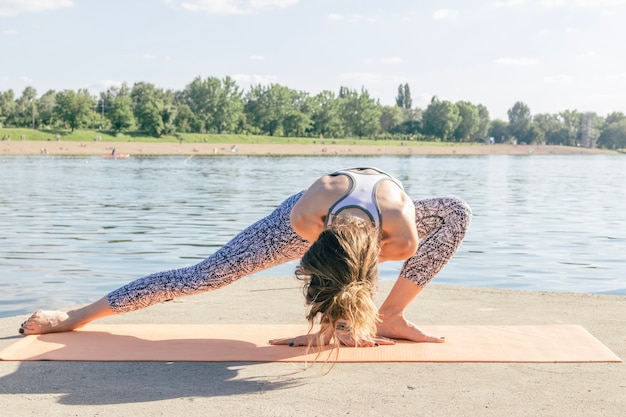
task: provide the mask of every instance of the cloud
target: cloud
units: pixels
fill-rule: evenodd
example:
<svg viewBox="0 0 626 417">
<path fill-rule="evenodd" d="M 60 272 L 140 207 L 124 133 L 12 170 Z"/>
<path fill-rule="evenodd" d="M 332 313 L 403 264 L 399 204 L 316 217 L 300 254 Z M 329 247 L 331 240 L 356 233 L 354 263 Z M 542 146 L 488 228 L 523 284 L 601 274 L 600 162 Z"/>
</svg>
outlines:
<svg viewBox="0 0 626 417">
<path fill-rule="evenodd" d="M 421 92 L 416 94 L 412 94 L 412 96 L 414 103 L 415 104 L 421 107 L 426 107 L 431 103 L 432 99 L 435 94 L 434 94 L 427 92 Z"/>
<path fill-rule="evenodd" d="M 403 62 L 403 59 L 399 57 L 386 57 L 388 58 L 383 58 L 381 59 L 381 63 L 386 64 L 399 64 Z"/>
<path fill-rule="evenodd" d="M 172 7 L 179 7 L 185 10 L 195 12 L 206 12 L 210 14 L 229 15 L 251 13 L 265 9 L 276 8 L 285 8 L 293 6 L 297 4 L 299 0 L 175 0 L 167 0 L 164 2 Z"/>
<path fill-rule="evenodd" d="M 264 61 L 265 59 L 266 58 L 262 55 L 261 55 L 254 54 L 249 56 L 249 59 L 255 61 Z"/>
<path fill-rule="evenodd" d="M 607 79 L 610 81 L 626 81 L 626 72 L 621 72 L 623 73 L 611 74 L 607 75 Z"/>
<path fill-rule="evenodd" d="M 626 5 L 626 0 L 497 0 L 492 3 L 494 7 L 502 8 L 506 8 L 528 6 L 536 6 L 546 8 L 608 8 Z"/>
<path fill-rule="evenodd" d="M 452 9 L 440 9 L 436 11 L 432 14 L 432 18 L 435 20 L 455 20 L 458 18 L 459 12 L 458 10 Z"/>
<path fill-rule="evenodd" d="M 100 80 L 86 87 L 90 91 L 100 92 L 104 92 L 109 89 L 109 88 L 114 87 L 118 88 L 122 86 L 123 82 L 119 81 L 111 80 Z"/>
<path fill-rule="evenodd" d="M 363 22 L 370 23 L 374 23 L 379 19 L 375 16 L 367 16 L 359 14 L 353 14 L 347 15 L 341 14 L 333 13 L 328 15 L 328 19 L 334 21 L 338 21 L 350 23 L 359 23 Z"/>
<path fill-rule="evenodd" d="M 507 57 L 503 57 L 494 60 L 494 64 L 502 66 L 525 67 L 532 67 L 538 65 L 539 61 L 533 58 L 521 57 L 517 58 Z"/>
<path fill-rule="evenodd" d="M 21 76 L 17 78 L 24 83 L 33 83 L 34 81 L 34 80 L 26 76 Z"/>
<path fill-rule="evenodd" d="M 586 52 L 585 52 L 578 54 L 578 58 L 585 59 L 594 59 L 597 57 L 597 53 L 594 51 L 588 51 Z"/>
<path fill-rule="evenodd" d="M 193 0 L 189 1 L 183 1 L 178 5 L 183 9 L 194 12 L 206 12 L 212 14 L 243 14 L 244 10 L 239 6 L 230 0 Z"/>
<path fill-rule="evenodd" d="M 400 18 L 400 22 L 408 22 L 414 19 L 418 14 L 416 11 L 412 10 L 408 12 L 403 14 L 404 15 Z"/>
<path fill-rule="evenodd" d="M 257 9 L 270 8 L 274 7 L 279 8 L 284 8 L 293 6 L 297 4 L 299 0 L 250 0 L 249 5 L 252 8 Z"/>
<path fill-rule="evenodd" d="M 339 78 L 344 81 L 349 82 L 360 85 L 371 85 L 391 82 L 396 83 L 401 83 L 406 81 L 405 79 L 397 76 L 391 75 L 385 75 L 372 73 L 358 72 L 353 72 L 349 73 L 343 73 L 339 74 Z"/>
<path fill-rule="evenodd" d="M 572 76 L 565 74 L 556 74 L 558 75 L 553 75 L 544 77 L 544 81 L 548 83 L 569 83 L 575 80 Z"/>
<path fill-rule="evenodd" d="M 32 13 L 48 11 L 65 8 L 70 8 L 74 6 L 74 0 L 0 0 L 0 16 L 14 16 L 23 13 Z"/>
<path fill-rule="evenodd" d="M 383 76 L 378 74 L 371 73 L 355 72 L 349 73 L 343 73 L 339 75 L 339 78 L 343 80 L 355 82 L 360 83 L 377 83 L 382 81 Z"/>
<path fill-rule="evenodd" d="M 5 29 L 7 30 L 3 30 L 2 33 L 4 35 L 16 35 L 18 32 L 16 30 L 10 29 Z"/>
<path fill-rule="evenodd" d="M 529 3 L 527 0 L 498 0 L 500 1 L 495 1 L 494 0 L 493 5 L 498 8 L 503 8 L 518 7 L 523 6 Z"/>
<path fill-rule="evenodd" d="M 275 83 L 278 79 L 278 77 L 273 75 L 244 74 L 235 74 L 231 77 L 236 81 L 245 84 L 261 84 L 263 85 Z"/>
<path fill-rule="evenodd" d="M 537 3 L 543 7 L 560 8 L 562 7 L 567 8 L 599 8 L 612 7 L 626 5 L 626 0 L 541 0 Z"/>
<path fill-rule="evenodd" d="M 143 54 L 142 57 L 143 59 L 148 60 L 153 60 L 157 59 L 157 56 L 152 54 Z"/>
</svg>

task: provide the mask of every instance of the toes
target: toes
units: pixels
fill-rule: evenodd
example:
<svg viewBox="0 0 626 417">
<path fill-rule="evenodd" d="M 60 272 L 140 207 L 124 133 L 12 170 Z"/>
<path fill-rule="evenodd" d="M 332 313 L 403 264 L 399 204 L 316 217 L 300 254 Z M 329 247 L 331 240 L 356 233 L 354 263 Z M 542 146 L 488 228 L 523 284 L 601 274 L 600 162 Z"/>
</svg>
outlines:
<svg viewBox="0 0 626 417">
<path fill-rule="evenodd" d="M 424 335 L 424 337 L 423 342 L 438 343 L 444 343 L 445 341 L 445 337 L 440 337 L 429 335 Z"/>
</svg>

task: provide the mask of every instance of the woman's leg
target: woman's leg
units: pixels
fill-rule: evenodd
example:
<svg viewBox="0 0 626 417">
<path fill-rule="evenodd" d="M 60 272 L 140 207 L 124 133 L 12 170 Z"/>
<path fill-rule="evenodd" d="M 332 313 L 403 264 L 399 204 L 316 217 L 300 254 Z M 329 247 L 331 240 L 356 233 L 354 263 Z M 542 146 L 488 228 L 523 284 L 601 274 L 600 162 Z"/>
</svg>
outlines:
<svg viewBox="0 0 626 417">
<path fill-rule="evenodd" d="M 201 262 L 193 266 L 152 274 L 132 282 L 110 293 L 104 298 L 86 307 L 65 313 L 58 311 L 38 311 L 21 326 L 20 333 L 29 334 L 68 331 L 82 326 L 93 320 L 115 314 L 144 308 L 162 301 L 212 290 L 225 286 L 240 278 L 285 262 L 301 257 L 311 244 L 298 236 L 291 227 L 289 219 L 291 209 L 303 193 L 298 193 L 284 201 L 272 214 L 245 229 L 223 247 Z"/>
<path fill-rule="evenodd" d="M 420 241 L 417 253 L 406 261 L 401 272 L 401 276 L 412 281 L 423 289 L 454 255 L 461 243 L 471 222 L 471 210 L 465 201 L 455 197 L 446 197 L 415 201 L 416 213 L 416 225 Z"/>
<path fill-rule="evenodd" d="M 471 208 L 462 200 L 455 197 L 447 197 L 415 201 L 416 213 L 416 225 L 420 241 L 417 253 L 406 261 L 399 277 L 387 298 L 380 307 L 379 312 L 382 322 L 379 328 L 379 335 L 387 337 L 429 342 L 441 342 L 442 338 L 425 334 L 418 329 L 403 316 L 406 308 L 452 257 L 462 242 L 471 220 Z"/>
</svg>

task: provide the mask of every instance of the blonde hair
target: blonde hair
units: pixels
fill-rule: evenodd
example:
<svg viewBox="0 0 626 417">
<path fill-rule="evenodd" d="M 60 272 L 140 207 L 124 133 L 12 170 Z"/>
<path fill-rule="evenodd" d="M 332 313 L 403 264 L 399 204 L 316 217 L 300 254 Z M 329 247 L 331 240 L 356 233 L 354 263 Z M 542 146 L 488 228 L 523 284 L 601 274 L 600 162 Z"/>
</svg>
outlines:
<svg viewBox="0 0 626 417">
<path fill-rule="evenodd" d="M 309 310 L 307 316 L 309 323 L 313 326 L 318 315 L 322 326 L 328 326 L 337 342 L 336 330 L 338 321 L 345 320 L 349 322 L 346 329 L 357 344 L 361 341 L 376 336 L 376 327 L 379 320 L 373 297 L 377 287 L 378 276 L 379 232 L 369 221 L 349 216 L 342 216 L 335 219 L 332 225 L 323 231 L 302 258 L 295 275 L 304 282 L 304 294 Z"/>
</svg>

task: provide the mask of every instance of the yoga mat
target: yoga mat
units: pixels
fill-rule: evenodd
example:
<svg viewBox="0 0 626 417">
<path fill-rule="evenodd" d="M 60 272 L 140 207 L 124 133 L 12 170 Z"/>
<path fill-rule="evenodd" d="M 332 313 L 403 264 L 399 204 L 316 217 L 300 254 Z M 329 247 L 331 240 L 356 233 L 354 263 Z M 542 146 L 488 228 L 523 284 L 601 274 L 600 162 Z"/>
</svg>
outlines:
<svg viewBox="0 0 626 417">
<path fill-rule="evenodd" d="M 270 339 L 291 337 L 307 333 L 308 327 L 300 325 L 140 325 L 90 325 L 72 332 L 27 336 L 0 352 L 0 360 L 23 361 L 52 360 L 67 361 L 197 361 L 224 362 L 310 362 L 319 361 L 358 362 L 621 362 L 620 358 L 579 325 L 504 326 L 448 325 L 420 326 L 425 332 L 446 337 L 446 343 L 437 344 L 400 341 L 396 345 L 365 348 L 342 347 L 337 350 L 326 347 L 319 356 L 315 346 L 308 351 L 305 347 L 273 346 L 268 343 Z"/>
</svg>

